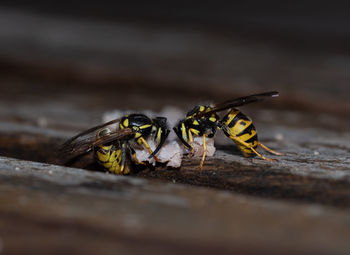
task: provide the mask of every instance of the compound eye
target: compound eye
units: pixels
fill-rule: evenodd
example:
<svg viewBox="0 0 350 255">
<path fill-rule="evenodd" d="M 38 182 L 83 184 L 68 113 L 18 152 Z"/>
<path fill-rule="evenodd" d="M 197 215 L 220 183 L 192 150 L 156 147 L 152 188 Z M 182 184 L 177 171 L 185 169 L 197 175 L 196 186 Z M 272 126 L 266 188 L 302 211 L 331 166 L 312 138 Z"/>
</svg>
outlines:
<svg viewBox="0 0 350 255">
<path fill-rule="evenodd" d="M 98 131 L 96 136 L 98 137 L 96 138 L 100 138 L 106 136 L 111 133 L 111 130 L 108 128 L 104 128 L 106 129 L 103 129 L 99 131 Z"/>
</svg>

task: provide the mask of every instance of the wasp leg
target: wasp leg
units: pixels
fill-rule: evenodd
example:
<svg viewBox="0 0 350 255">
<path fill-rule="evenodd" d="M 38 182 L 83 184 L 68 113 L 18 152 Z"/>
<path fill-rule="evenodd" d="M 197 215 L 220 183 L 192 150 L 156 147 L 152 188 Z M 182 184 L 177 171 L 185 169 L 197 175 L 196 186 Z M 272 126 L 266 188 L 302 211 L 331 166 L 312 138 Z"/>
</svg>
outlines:
<svg viewBox="0 0 350 255">
<path fill-rule="evenodd" d="M 277 159 L 274 159 L 262 156 L 262 155 L 255 150 L 252 146 L 238 138 L 239 137 L 231 136 L 229 138 L 250 149 L 251 150 L 258 156 L 262 159 L 269 161 L 277 161 Z"/>
<path fill-rule="evenodd" d="M 131 153 L 131 157 L 133 161 L 134 162 L 136 163 L 134 164 L 141 165 L 146 165 L 146 163 L 138 160 L 136 154 L 134 150 L 133 149 Z"/>
<path fill-rule="evenodd" d="M 189 158 L 193 156 L 194 152 L 193 142 L 192 129 L 189 129 L 188 133 L 189 145 L 191 146 L 191 150 L 189 154 L 186 156 Z"/>
<path fill-rule="evenodd" d="M 262 148 L 275 155 L 279 155 L 282 156 L 286 154 L 279 152 L 278 152 L 269 148 L 260 142 L 258 142 L 258 145 L 262 147 Z"/>
<path fill-rule="evenodd" d="M 146 140 L 142 137 L 139 138 L 139 139 L 142 143 L 148 150 L 150 154 L 151 156 L 153 152 Z M 155 155 L 153 156 L 154 160 L 158 161 L 158 159 Z"/>
<path fill-rule="evenodd" d="M 136 158 L 136 154 L 132 154 L 132 156 L 131 156 L 133 161 L 137 164 L 146 164 L 143 162 L 138 161 L 137 156 Z"/>
<path fill-rule="evenodd" d="M 121 152 L 121 160 L 120 173 L 123 173 L 125 167 L 126 159 L 126 153 L 124 145 L 122 145 Z"/>
<path fill-rule="evenodd" d="M 207 150 L 206 143 L 206 135 L 203 135 L 203 154 L 201 162 L 200 161 L 199 171 L 201 171 L 203 166 L 206 155 L 206 148 Z"/>
</svg>

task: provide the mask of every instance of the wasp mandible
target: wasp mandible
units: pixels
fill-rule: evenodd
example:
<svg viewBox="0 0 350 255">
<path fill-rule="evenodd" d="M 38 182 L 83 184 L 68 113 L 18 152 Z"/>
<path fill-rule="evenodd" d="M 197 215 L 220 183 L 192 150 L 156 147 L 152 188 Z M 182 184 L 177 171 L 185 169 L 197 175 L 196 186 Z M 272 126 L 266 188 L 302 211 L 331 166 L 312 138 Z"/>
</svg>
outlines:
<svg viewBox="0 0 350 255">
<path fill-rule="evenodd" d="M 245 157 L 256 155 L 265 160 L 271 161 L 275 159 L 265 157 L 256 151 L 257 147 L 259 146 L 271 153 L 277 155 L 285 155 L 267 147 L 258 140 L 257 132 L 252 120 L 235 107 L 237 107 L 256 102 L 261 101 L 267 98 L 276 97 L 280 94 L 274 91 L 246 96 L 216 104 L 212 106 L 206 105 L 200 105 L 196 106 L 186 114 L 186 118 L 179 121 L 177 125 L 173 129 L 180 140 L 186 148 L 191 150 L 190 155 L 192 155 L 194 151 L 193 142 L 193 135 L 203 137 L 203 154 L 199 168 L 201 170 L 203 166 L 206 154 L 206 138 L 212 138 L 218 129 L 222 129 L 225 135 L 235 142 L 239 149 Z M 228 109 L 229 111 L 221 120 L 217 113 Z"/>
</svg>

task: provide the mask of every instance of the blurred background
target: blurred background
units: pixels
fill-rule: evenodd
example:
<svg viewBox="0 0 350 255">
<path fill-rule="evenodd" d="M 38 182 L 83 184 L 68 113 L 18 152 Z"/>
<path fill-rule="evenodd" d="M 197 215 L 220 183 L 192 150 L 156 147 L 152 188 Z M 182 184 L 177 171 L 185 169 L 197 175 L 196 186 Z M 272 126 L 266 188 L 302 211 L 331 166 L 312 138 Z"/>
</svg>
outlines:
<svg viewBox="0 0 350 255">
<path fill-rule="evenodd" d="M 333 114 L 345 114 L 344 107 L 349 110 L 349 59 L 350 21 L 347 4 L 339 5 L 315 1 L 286 3 L 275 1 L 251 1 L 242 3 L 195 1 L 146 1 L 119 1 L 112 3 L 108 1 L 12 1 L 2 0 L 0 6 L 0 59 L 1 99 L 13 103 L 17 100 L 33 100 L 34 105 L 54 100 L 66 107 L 72 104 L 95 108 L 159 108 L 159 102 L 181 106 L 187 109 L 189 104 L 204 100 L 225 100 L 233 97 L 270 90 L 279 90 L 283 99 L 278 105 L 282 108 L 296 108 Z"/>
</svg>

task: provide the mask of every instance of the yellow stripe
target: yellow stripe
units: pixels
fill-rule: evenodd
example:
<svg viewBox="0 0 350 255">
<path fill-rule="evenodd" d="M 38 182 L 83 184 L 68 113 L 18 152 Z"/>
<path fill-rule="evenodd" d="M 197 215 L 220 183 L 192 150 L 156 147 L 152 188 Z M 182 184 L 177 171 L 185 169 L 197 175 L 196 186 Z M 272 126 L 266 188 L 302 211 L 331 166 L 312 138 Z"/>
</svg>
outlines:
<svg viewBox="0 0 350 255">
<path fill-rule="evenodd" d="M 130 170 L 128 166 L 126 165 L 124 169 L 123 174 L 129 174 L 130 172 Z"/>
<path fill-rule="evenodd" d="M 107 162 L 109 159 L 110 155 L 110 151 L 106 154 L 103 153 L 98 150 L 96 154 L 97 154 L 97 158 L 102 162 Z"/>
<path fill-rule="evenodd" d="M 242 145 L 238 145 L 239 148 L 245 157 L 249 157 L 253 155 L 254 153 L 251 149 L 246 147 Z"/>
<path fill-rule="evenodd" d="M 248 127 L 251 123 L 252 122 L 248 120 L 244 120 L 240 119 L 242 120 L 237 121 L 233 127 L 229 128 L 229 133 L 234 136 L 236 136 L 241 133 L 243 133 L 243 135 L 240 135 L 240 139 L 244 141 L 246 141 L 247 140 L 255 134 L 257 133 L 253 130 L 252 131 L 252 135 L 246 134 L 244 134 L 244 132 Z M 248 136 L 249 138 L 247 138 Z"/>
<path fill-rule="evenodd" d="M 115 150 L 110 154 L 109 161 L 112 162 L 116 160 L 116 151 Z"/>
<path fill-rule="evenodd" d="M 198 136 L 200 132 L 201 131 L 191 128 L 193 129 L 190 129 L 191 132 Z"/>
<path fill-rule="evenodd" d="M 193 123 L 193 125 L 199 125 L 199 122 L 196 120 L 194 120 Z"/>
<path fill-rule="evenodd" d="M 184 123 L 182 123 L 182 135 L 183 139 L 187 142 L 187 140 L 188 140 L 186 131 L 187 131 L 185 127 Z"/>
<path fill-rule="evenodd" d="M 112 163 L 110 162 L 106 162 L 108 163 L 104 163 L 103 166 L 107 169 L 109 170 L 112 166 Z"/>
<path fill-rule="evenodd" d="M 245 142 L 246 141 L 253 137 L 255 134 L 256 136 L 256 131 L 252 130 L 251 135 L 249 133 L 241 135 L 242 136 L 239 136 L 240 139 Z"/>
<path fill-rule="evenodd" d="M 123 126 L 126 127 L 130 126 L 129 125 L 129 120 L 127 117 L 123 122 Z"/>
<path fill-rule="evenodd" d="M 140 126 L 140 129 L 144 129 L 149 127 L 153 125 L 150 124 L 146 124 L 142 126 Z"/>
<path fill-rule="evenodd" d="M 120 163 L 121 161 L 121 155 L 122 157 L 121 153 L 122 155 L 121 149 L 118 149 L 116 152 L 115 156 L 117 163 Z"/>
<path fill-rule="evenodd" d="M 216 122 L 217 119 L 214 117 L 210 117 L 209 120 L 213 122 Z"/>
<path fill-rule="evenodd" d="M 111 171 L 117 174 L 119 173 L 120 166 L 117 161 L 114 161 L 112 164 L 111 168 L 110 169 Z"/>
<path fill-rule="evenodd" d="M 159 127 L 156 138 L 156 143 L 159 144 L 161 140 L 161 136 L 162 134 L 161 133 L 162 131 Z"/>
<path fill-rule="evenodd" d="M 106 150 L 106 151 L 111 149 L 113 145 L 102 145 L 98 147 L 102 148 L 100 149 Z"/>
<path fill-rule="evenodd" d="M 239 112 L 239 111 L 232 110 L 228 115 L 228 120 L 224 123 L 227 125 L 229 125 Z"/>
</svg>

